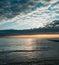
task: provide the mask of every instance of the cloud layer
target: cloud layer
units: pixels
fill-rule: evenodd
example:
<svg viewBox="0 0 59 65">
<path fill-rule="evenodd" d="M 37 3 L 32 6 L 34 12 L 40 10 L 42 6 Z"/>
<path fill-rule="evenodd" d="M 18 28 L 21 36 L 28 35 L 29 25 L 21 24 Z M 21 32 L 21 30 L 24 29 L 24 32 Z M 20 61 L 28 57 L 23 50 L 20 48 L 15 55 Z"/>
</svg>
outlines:
<svg viewBox="0 0 59 65">
<path fill-rule="evenodd" d="M 31 11 L 36 9 L 36 6 L 40 7 L 46 4 L 42 3 L 42 1 L 38 0 L 0 0 L 0 18 L 3 18 L 1 19 L 5 18 L 9 19 L 7 18 L 12 18 L 18 15 L 28 13 Z M 46 0 L 46 1 L 47 1 L 48 0 Z M 39 3 L 38 4 L 38 2 L 39 2 Z"/>
<path fill-rule="evenodd" d="M 20 27 L 20 29 L 22 29 L 21 26 L 27 26 L 23 28 L 25 29 L 28 28 L 28 29 L 31 28 L 36 28 L 43 27 L 50 24 L 50 22 L 51 24 L 53 20 L 58 20 L 59 18 L 59 1 L 57 0 L 0 0 L 0 7 L 1 5 L 0 10 L 0 21 L 1 25 L 3 22 L 3 24 L 9 22 L 16 22 Z"/>
</svg>

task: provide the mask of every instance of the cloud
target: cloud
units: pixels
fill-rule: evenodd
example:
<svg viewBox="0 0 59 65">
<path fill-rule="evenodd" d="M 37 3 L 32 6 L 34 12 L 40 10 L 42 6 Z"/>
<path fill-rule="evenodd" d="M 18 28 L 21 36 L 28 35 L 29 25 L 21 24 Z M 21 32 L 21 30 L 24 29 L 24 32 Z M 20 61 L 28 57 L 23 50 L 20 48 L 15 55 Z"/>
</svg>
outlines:
<svg viewBox="0 0 59 65">
<path fill-rule="evenodd" d="M 39 8 L 34 11 L 28 14 L 27 16 L 22 17 L 20 20 L 17 20 L 17 23 L 21 25 L 21 24 L 25 26 L 28 25 L 27 29 L 29 27 L 29 28 L 39 28 L 39 27 L 45 27 L 45 26 L 48 26 L 53 23 L 54 20 L 59 20 L 59 14 L 57 13 L 56 12 L 55 9 L 53 7 L 56 7 L 56 5 L 58 5 L 58 3 L 56 4 L 56 2 L 54 2 L 53 4 L 46 6 L 44 8 L 41 8 L 39 9 Z M 49 10 L 49 8 L 53 8 L 53 10 Z M 58 8 L 56 10 L 57 10 Z M 54 4 L 55 4 L 55 5 Z M 54 6 L 53 5 L 54 5 Z M 29 26 L 30 25 L 30 26 Z"/>
<path fill-rule="evenodd" d="M 0 0 L 0 21 L 2 21 L 6 20 L 7 22 L 9 18 L 9 21 L 11 19 L 18 15 L 24 15 L 26 12 L 26 14 L 32 11 L 33 10 L 34 10 L 38 7 L 44 6 L 48 3 L 49 3 L 50 0 Z M 3 19 L 4 19 L 5 20 L 3 20 Z"/>
<path fill-rule="evenodd" d="M 59 20 L 54 20 L 53 22 L 52 20 L 52 23 L 51 23 L 45 27 L 49 28 L 47 27 L 54 28 L 59 28 Z"/>
<path fill-rule="evenodd" d="M 51 24 L 53 20 L 57 19 L 58 20 L 59 19 L 58 15 L 59 17 L 59 13 L 58 10 L 59 12 L 58 4 L 59 6 L 59 1 L 57 0 L 0 0 L 0 6 L 1 4 L 0 13 L 1 17 L 0 15 L 0 19 L 1 25 L 3 23 L 10 22 L 14 22 L 18 23 L 18 24 L 20 28 L 21 29 L 22 29 L 21 26 L 25 26 L 23 29 L 29 28 L 27 29 L 31 28 L 34 28 L 45 27 L 45 26 L 50 24 L 50 22 Z"/>
</svg>

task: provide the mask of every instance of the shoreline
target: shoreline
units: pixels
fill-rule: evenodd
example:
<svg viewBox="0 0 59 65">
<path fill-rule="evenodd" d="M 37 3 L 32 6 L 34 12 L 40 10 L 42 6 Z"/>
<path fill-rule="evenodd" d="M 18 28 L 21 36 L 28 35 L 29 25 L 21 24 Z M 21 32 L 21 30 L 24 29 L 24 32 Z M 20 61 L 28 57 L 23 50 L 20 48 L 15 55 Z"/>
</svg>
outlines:
<svg viewBox="0 0 59 65">
<path fill-rule="evenodd" d="M 35 35 L 20 35 L 8 36 L 0 36 L 0 38 L 59 38 L 59 34 L 37 34 Z"/>
</svg>

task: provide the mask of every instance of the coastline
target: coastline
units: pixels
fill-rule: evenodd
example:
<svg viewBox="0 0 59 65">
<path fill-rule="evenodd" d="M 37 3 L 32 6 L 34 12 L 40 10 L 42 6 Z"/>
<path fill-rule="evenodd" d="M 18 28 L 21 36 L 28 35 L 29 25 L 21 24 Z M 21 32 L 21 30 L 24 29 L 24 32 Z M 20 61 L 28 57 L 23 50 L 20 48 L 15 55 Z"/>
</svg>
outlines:
<svg viewBox="0 0 59 65">
<path fill-rule="evenodd" d="M 0 36 L 0 38 L 59 38 L 59 34 L 37 34 L 35 35 L 20 35 L 8 36 Z"/>
</svg>

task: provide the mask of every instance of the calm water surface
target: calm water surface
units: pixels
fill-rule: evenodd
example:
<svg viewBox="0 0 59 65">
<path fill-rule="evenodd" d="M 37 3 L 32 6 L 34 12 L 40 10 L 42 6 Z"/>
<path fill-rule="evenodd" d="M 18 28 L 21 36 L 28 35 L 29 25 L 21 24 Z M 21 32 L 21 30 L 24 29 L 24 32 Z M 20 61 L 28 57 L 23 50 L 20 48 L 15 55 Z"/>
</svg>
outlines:
<svg viewBox="0 0 59 65">
<path fill-rule="evenodd" d="M 32 39 L 32 38 L 27 39 L 26 37 L 26 39 L 20 38 L 0 38 L 0 65 L 4 65 L 3 64 L 7 65 L 11 64 L 15 64 L 18 65 L 16 64 L 26 65 L 24 64 L 29 65 L 46 65 L 44 64 L 49 65 L 59 65 L 59 45 L 59 39 L 55 39 L 55 40 L 53 39 L 44 39 L 36 38 Z M 56 40 L 57 40 L 58 40 L 57 42 Z"/>
</svg>

